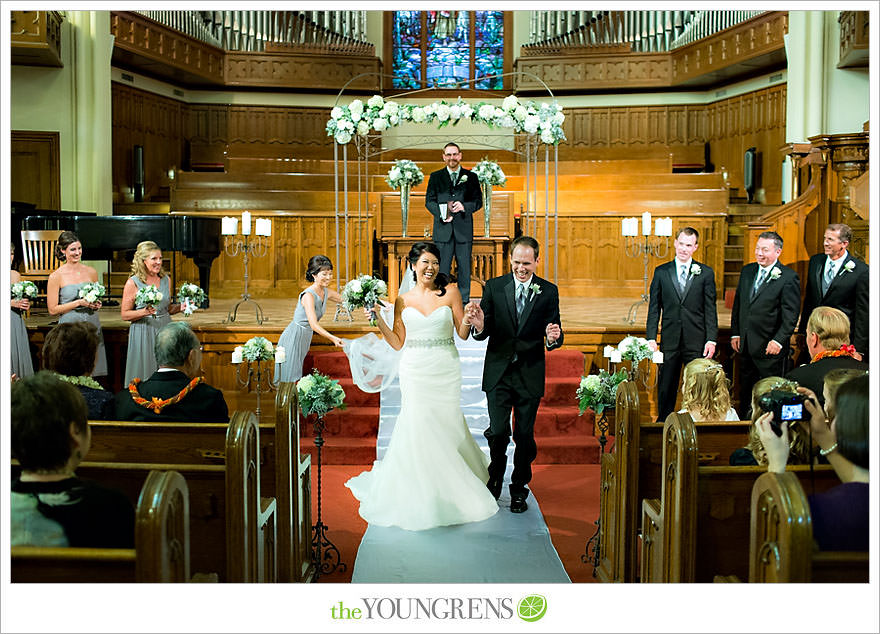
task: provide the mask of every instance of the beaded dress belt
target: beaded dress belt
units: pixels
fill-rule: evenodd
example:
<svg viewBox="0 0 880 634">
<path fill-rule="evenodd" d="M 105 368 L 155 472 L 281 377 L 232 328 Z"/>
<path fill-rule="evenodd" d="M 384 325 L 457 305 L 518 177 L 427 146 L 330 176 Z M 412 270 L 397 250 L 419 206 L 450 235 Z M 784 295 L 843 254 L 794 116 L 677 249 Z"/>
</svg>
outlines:
<svg viewBox="0 0 880 634">
<path fill-rule="evenodd" d="M 454 341 L 452 337 L 446 338 L 418 339 L 409 339 L 405 342 L 408 347 L 419 348 L 428 348 L 435 347 L 452 346 L 454 345 Z"/>
</svg>

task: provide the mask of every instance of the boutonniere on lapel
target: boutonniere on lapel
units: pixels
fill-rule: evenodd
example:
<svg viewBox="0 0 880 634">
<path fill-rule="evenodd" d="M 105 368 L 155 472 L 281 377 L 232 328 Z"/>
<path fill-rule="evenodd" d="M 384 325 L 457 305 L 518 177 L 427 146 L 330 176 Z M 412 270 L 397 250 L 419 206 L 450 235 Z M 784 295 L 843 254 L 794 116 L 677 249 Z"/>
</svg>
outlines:
<svg viewBox="0 0 880 634">
<path fill-rule="evenodd" d="M 775 267 L 770 271 L 769 276 L 770 280 L 774 280 L 778 279 L 781 275 L 781 270 L 777 267 Z"/>
<path fill-rule="evenodd" d="M 466 183 L 468 178 L 467 174 L 462 174 L 462 175 L 458 181 L 458 184 L 462 184 Z"/>
<path fill-rule="evenodd" d="M 701 273 L 701 267 L 697 264 L 692 264 L 690 268 L 690 273 L 695 276 L 700 275 Z"/>
<path fill-rule="evenodd" d="M 529 289 L 532 291 L 533 297 L 541 294 L 542 293 L 542 289 L 540 287 L 537 283 L 533 283 L 529 285 Z"/>
<path fill-rule="evenodd" d="M 852 259 L 845 264 L 843 268 L 845 272 L 851 272 L 855 269 L 855 263 Z"/>
</svg>

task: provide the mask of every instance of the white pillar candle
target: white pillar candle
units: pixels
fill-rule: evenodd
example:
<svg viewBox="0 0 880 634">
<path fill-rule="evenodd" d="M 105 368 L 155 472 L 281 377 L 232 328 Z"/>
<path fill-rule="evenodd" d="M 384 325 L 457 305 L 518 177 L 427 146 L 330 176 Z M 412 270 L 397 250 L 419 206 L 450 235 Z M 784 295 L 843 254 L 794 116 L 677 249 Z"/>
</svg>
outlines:
<svg viewBox="0 0 880 634">
<path fill-rule="evenodd" d="M 268 237 L 271 236 L 271 220 L 267 218 L 264 221 L 265 232 L 266 233 L 262 234 Z"/>
<path fill-rule="evenodd" d="M 236 346 L 232 353 L 232 364 L 238 364 L 242 363 L 243 359 L 243 346 Z"/>
<path fill-rule="evenodd" d="M 665 218 L 658 218 L 656 221 L 656 235 L 668 237 L 672 235 L 672 220 L 670 216 Z"/>
<path fill-rule="evenodd" d="M 221 221 L 221 235 L 232 235 L 235 233 L 232 222 L 234 220 L 232 217 L 224 216 Z"/>
<path fill-rule="evenodd" d="M 653 363 L 658 364 L 662 364 L 663 362 L 663 353 L 658 350 L 653 353 L 652 359 Z"/>
<path fill-rule="evenodd" d="M 651 235 L 651 213 L 647 211 L 642 214 L 642 231 L 643 235 Z"/>
<path fill-rule="evenodd" d="M 622 236 L 626 236 L 628 235 L 627 230 L 628 229 L 627 224 L 627 218 L 622 218 L 621 221 L 621 234 Z"/>
<path fill-rule="evenodd" d="M 286 359 L 286 354 L 285 350 L 283 346 L 276 346 L 275 351 L 275 363 L 283 363 Z"/>
<path fill-rule="evenodd" d="M 610 357 L 610 361 L 613 363 L 620 363 L 622 360 L 622 356 L 620 351 L 615 349 L 611 353 Z"/>
<path fill-rule="evenodd" d="M 251 214 L 245 210 L 242 214 L 242 235 L 251 235 Z"/>
<path fill-rule="evenodd" d="M 604 348 L 604 357 L 606 358 L 610 358 L 612 354 L 615 349 L 613 346 L 607 345 Z"/>
</svg>

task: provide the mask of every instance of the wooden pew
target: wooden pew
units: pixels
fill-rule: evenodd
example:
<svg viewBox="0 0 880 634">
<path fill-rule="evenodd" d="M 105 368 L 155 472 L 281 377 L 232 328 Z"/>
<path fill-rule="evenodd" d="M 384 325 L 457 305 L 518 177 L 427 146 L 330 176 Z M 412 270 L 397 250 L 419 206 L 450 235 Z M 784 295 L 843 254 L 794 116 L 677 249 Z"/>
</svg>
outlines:
<svg viewBox="0 0 880 634">
<path fill-rule="evenodd" d="M 90 451 L 89 457 L 106 460 L 83 462 L 77 470 L 79 476 L 119 488 L 134 499 L 147 473 L 153 469 L 174 469 L 185 476 L 190 490 L 190 528 L 192 539 L 192 567 L 197 573 L 217 572 L 222 582 L 271 582 L 277 580 L 277 511 L 275 498 L 261 496 L 261 475 L 259 455 L 259 433 L 256 418 L 252 412 L 234 412 L 229 425 L 178 423 L 178 429 L 163 423 L 132 423 L 101 421 L 91 423 L 94 454 Z M 213 445 L 220 439 L 225 443 L 218 448 Z M 197 428 L 204 432 L 204 436 L 195 436 Z M 169 459 L 174 462 L 158 462 Z"/>
<path fill-rule="evenodd" d="M 638 538 L 641 525 L 641 499 L 660 497 L 662 481 L 660 475 L 663 456 L 663 423 L 642 422 L 638 392 L 635 383 L 624 381 L 618 388 L 615 421 L 615 445 L 612 453 L 603 455 L 601 470 L 599 561 L 596 571 L 597 578 L 606 582 L 634 582 L 638 580 L 639 566 Z M 731 451 L 746 444 L 750 422 L 709 421 L 697 423 L 699 446 L 697 457 L 700 465 L 727 465 Z"/>
<path fill-rule="evenodd" d="M 11 550 L 11 582 L 70 583 L 186 582 L 190 580 L 189 492 L 184 477 L 176 471 L 150 471 L 141 490 L 136 511 L 135 549 L 13 546 Z"/>
<path fill-rule="evenodd" d="M 765 473 L 758 477 L 752 490 L 749 554 L 749 582 L 766 583 L 842 582 L 849 583 L 869 582 L 869 552 L 824 552 L 815 550 L 809 504 L 801 482 L 794 473 L 787 471 L 783 474 Z"/>
<path fill-rule="evenodd" d="M 688 414 L 672 413 L 666 421 L 663 434 L 662 488 L 660 498 L 644 498 L 642 504 L 641 582 L 710 582 L 717 576 L 735 576 L 744 580 L 748 575 L 749 522 L 752 487 L 760 475 L 766 472 L 766 467 L 700 466 L 698 461 L 697 426 Z M 788 468 L 806 484 L 812 483 L 817 491 L 826 490 L 839 481 L 829 465 L 814 466 L 812 474 L 808 465 L 796 465 Z"/>
</svg>

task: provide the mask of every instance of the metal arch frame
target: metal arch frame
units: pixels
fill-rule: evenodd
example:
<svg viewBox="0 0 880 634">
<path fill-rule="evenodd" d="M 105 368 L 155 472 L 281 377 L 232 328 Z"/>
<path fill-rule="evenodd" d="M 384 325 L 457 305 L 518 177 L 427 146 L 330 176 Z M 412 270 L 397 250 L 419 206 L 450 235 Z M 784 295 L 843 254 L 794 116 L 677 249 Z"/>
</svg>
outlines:
<svg viewBox="0 0 880 634">
<path fill-rule="evenodd" d="M 534 235 L 538 229 L 537 188 L 538 180 L 538 135 L 512 132 L 512 134 L 463 135 L 459 138 L 470 139 L 479 137 L 479 142 L 492 148 L 512 151 L 505 147 L 495 146 L 484 140 L 494 137 L 514 138 L 513 154 L 526 158 L 525 219 L 527 233 Z M 363 214 L 368 205 L 368 198 L 370 191 L 370 170 L 369 159 L 389 151 L 401 149 L 402 145 L 373 150 L 373 143 L 382 139 L 382 134 L 369 134 L 364 136 L 354 133 L 353 138 L 357 152 L 357 268 L 361 270 L 361 257 L 363 249 Z M 342 145 L 342 174 L 340 175 L 339 145 L 334 137 L 334 182 L 335 254 L 337 266 L 340 261 L 340 176 L 342 180 L 342 217 L 344 221 L 345 281 L 351 280 L 349 251 L 350 243 L 348 232 L 349 210 L 349 187 L 348 144 Z M 558 144 L 553 144 L 553 269 L 552 280 L 558 284 Z M 544 237 L 545 249 L 549 247 L 551 214 L 550 197 L 550 148 L 545 146 L 544 159 L 545 201 L 544 218 Z M 551 98 L 555 100 L 553 92 L 541 78 L 531 72 L 516 71 L 479 77 L 480 81 L 490 78 L 513 76 L 527 77 L 537 81 L 544 87 Z M 355 81 L 364 77 L 374 76 L 394 79 L 393 75 L 376 72 L 366 72 L 354 76 L 347 81 L 337 94 L 333 107 L 338 106 L 345 91 Z M 422 139 L 414 146 L 427 145 L 443 135 L 439 134 L 403 135 L 398 139 Z M 385 101 L 412 97 L 423 92 L 434 90 L 433 86 L 391 95 Z M 479 80 L 471 79 L 455 83 L 453 88 L 464 87 Z M 525 150 L 517 150 L 517 138 L 524 138 Z M 340 290 L 340 276 L 336 277 L 336 290 Z M 337 308 L 336 319 L 343 312 Z"/>
</svg>

